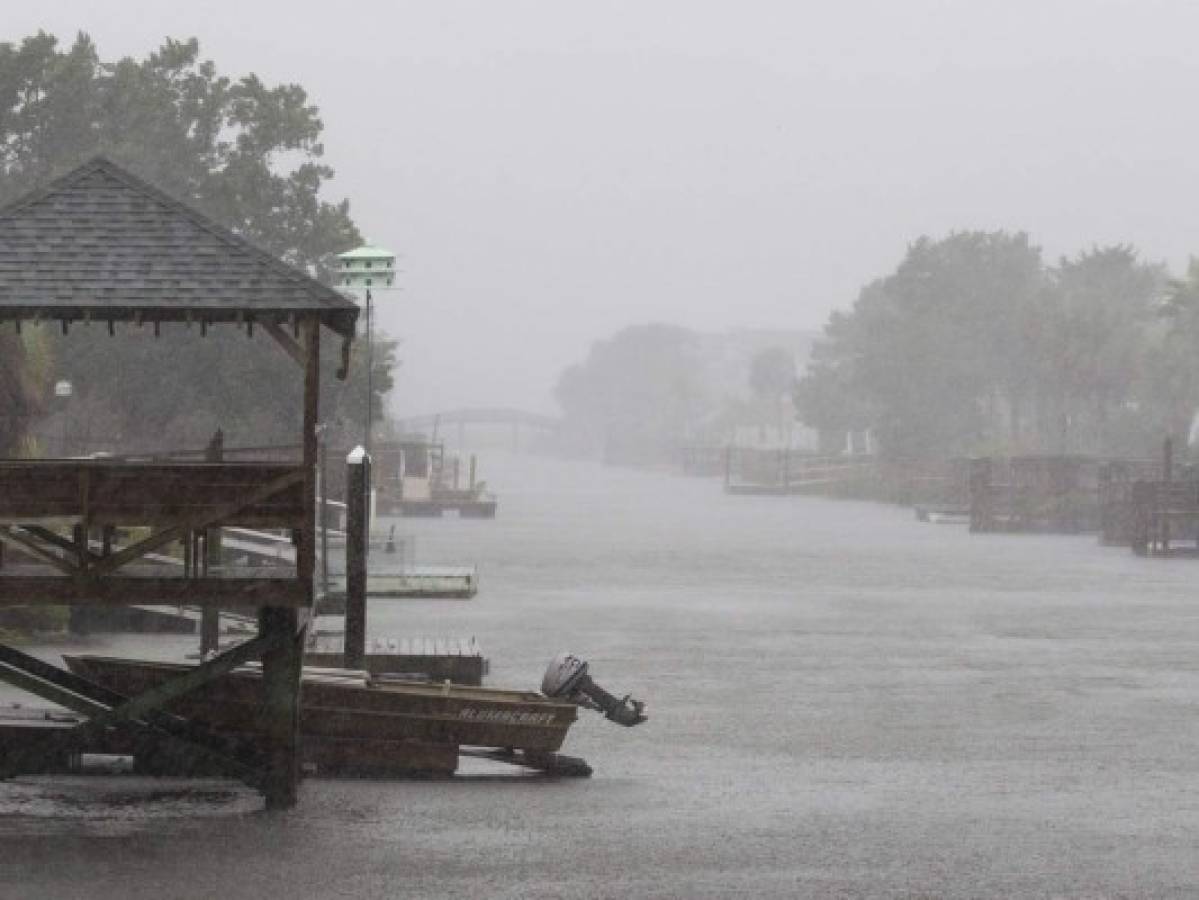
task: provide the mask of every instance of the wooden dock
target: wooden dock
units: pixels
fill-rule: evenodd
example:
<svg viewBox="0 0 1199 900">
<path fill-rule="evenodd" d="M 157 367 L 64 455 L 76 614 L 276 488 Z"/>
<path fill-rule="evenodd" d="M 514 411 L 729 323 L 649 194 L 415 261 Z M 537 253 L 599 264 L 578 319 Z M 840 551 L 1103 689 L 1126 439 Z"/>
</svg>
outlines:
<svg viewBox="0 0 1199 900">
<path fill-rule="evenodd" d="M 1035 455 L 1006 458 L 975 458 L 970 462 L 970 530 L 976 532 L 1028 532 L 1077 534 L 1098 531 L 1100 521 L 1098 476 L 1100 461 L 1086 456 Z"/>
<path fill-rule="evenodd" d="M 243 609 L 257 620 L 257 636 L 140 692 L 121 693 L 0 644 L 0 678 L 50 702 L 64 706 L 87 720 L 1 748 L 0 778 L 38 769 L 46 758 L 79 750 L 104 731 L 127 731 L 133 740 L 166 748 L 183 768 L 211 763 L 261 789 L 268 809 L 288 808 L 297 802 L 300 773 L 301 663 L 306 627 L 313 607 L 316 549 L 316 485 L 322 328 L 340 340 L 345 378 L 359 310 L 355 303 L 106 159 L 97 158 L 0 209 L 0 323 L 20 331 L 22 322 L 49 320 L 64 331 L 86 322 L 98 341 L 114 336 L 118 328 L 150 326 L 143 334 L 157 336 L 163 327 L 187 328 L 200 341 L 213 326 L 258 331 L 296 364 L 301 388 L 296 424 L 302 450 L 299 461 L 159 462 L 107 460 L 0 460 L 0 541 L 26 561 L 8 566 L 0 553 L 0 606 L 52 604 L 84 607 L 161 604 Z M 246 749 L 165 708 L 252 659 L 262 661 L 262 676 L 253 686 L 260 731 L 257 747 Z M 288 530 L 298 547 L 292 566 L 258 573 L 228 572 L 210 554 L 212 532 L 227 526 Z M 168 570 L 145 556 L 178 547 L 185 565 Z M 77 247 L 79 252 L 57 253 L 54 247 Z"/>
<path fill-rule="evenodd" d="M 728 456 L 731 451 L 729 447 L 722 445 L 702 445 L 698 446 L 687 446 L 680 448 L 677 455 L 679 468 L 685 476 L 719 478 L 724 476 L 728 469 Z"/>
<path fill-rule="evenodd" d="M 439 683 L 447 681 L 460 685 L 480 686 L 489 672 L 489 662 L 475 638 L 415 637 L 405 638 L 375 639 L 366 645 L 362 669 L 373 675 L 407 675 Z M 322 667 L 339 667 L 344 659 L 344 634 L 317 633 L 310 640 L 305 655 L 305 664 Z"/>
<path fill-rule="evenodd" d="M 367 576 L 367 598 L 375 600 L 422 599 L 447 600 L 466 600 L 474 598 L 478 594 L 479 580 L 477 569 L 472 566 L 412 566 L 393 573 L 372 573 Z M 346 591 L 346 579 L 344 575 L 331 576 L 329 591 L 318 598 L 318 611 L 323 614 L 344 614 Z"/>
<path fill-rule="evenodd" d="M 854 497 L 867 495 L 878 471 L 877 460 L 873 457 L 837 456 L 817 456 L 799 451 L 731 447 L 726 455 L 725 492 L 737 495 L 770 496 L 813 495 L 837 497 Z"/>
<path fill-rule="evenodd" d="M 470 599 L 477 595 L 479 587 L 479 575 L 476 565 L 420 565 L 403 563 L 396 572 L 367 572 L 367 597 L 375 599 Z M 240 555 L 256 567 L 294 563 L 295 549 L 289 537 L 241 528 L 222 530 L 222 548 L 226 556 L 235 558 Z M 323 613 L 344 612 L 346 573 L 333 568 L 328 573 L 329 589 L 318 594 L 318 605 Z M 346 532 L 337 532 L 331 544 L 345 547 L 347 538 Z M 377 540 L 372 543 L 372 549 L 382 550 L 387 542 Z"/>
<path fill-rule="evenodd" d="M 1135 485 L 1139 482 L 1158 482 L 1163 480 L 1163 467 L 1161 461 L 1144 459 L 1111 460 L 1102 464 L 1098 471 L 1098 496 L 1100 523 L 1100 542 L 1108 546 L 1133 546 L 1137 541 L 1138 516 L 1134 494 Z"/>
<path fill-rule="evenodd" d="M 372 479 L 377 492 L 378 509 L 381 515 L 397 515 L 405 517 L 440 517 L 447 513 L 454 513 L 463 518 L 491 519 L 496 516 L 498 500 L 477 477 L 477 459 L 473 456 L 469 459 L 469 473 L 462 473 L 459 458 L 447 459 L 443 443 L 413 439 L 379 443 L 372 465 Z"/>
<path fill-rule="evenodd" d="M 1161 557 L 1180 556 L 1199 556 L 1199 480 L 1188 479 L 1184 481 L 1137 481 L 1132 484 L 1131 503 L 1132 523 L 1130 545 L 1136 555 Z"/>
</svg>

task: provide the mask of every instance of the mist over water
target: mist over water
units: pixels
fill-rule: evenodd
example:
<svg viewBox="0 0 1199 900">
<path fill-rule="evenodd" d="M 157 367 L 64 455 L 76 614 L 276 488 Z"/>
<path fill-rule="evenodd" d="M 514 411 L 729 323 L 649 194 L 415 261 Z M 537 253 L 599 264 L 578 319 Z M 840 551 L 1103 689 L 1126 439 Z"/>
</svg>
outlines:
<svg viewBox="0 0 1199 900">
<path fill-rule="evenodd" d="M 418 562 L 478 562 L 482 592 L 469 602 L 377 601 L 370 608 L 369 636 L 476 635 L 492 660 L 491 685 L 533 688 L 550 656 L 564 648 L 586 655 L 600 684 L 647 699 L 650 722 L 626 731 L 582 710 L 563 751 L 585 757 L 597 771 L 591 780 L 541 780 L 472 762 L 450 783 L 306 780 L 299 808 L 283 817 L 247 813 L 254 796 L 229 782 L 192 782 L 196 795 L 138 804 L 118 799 L 162 788 L 121 781 L 24 780 L 0 787 L 3 875 L 27 897 L 200 897 L 244 895 L 249 884 L 288 897 L 654 897 L 1086 894 L 1162 895 L 1196 882 L 1199 866 L 1190 850 L 1199 810 L 1187 797 L 1198 774 L 1199 621 L 1189 561 L 1143 560 L 1085 537 L 969 535 L 963 527 L 917 524 L 909 510 L 869 503 L 726 496 L 714 481 L 492 453 L 482 471 L 503 500 L 495 522 L 402 520 L 398 531 L 415 536 Z M 177 652 L 193 640 L 125 636 L 92 644 L 132 653 Z"/>
<path fill-rule="evenodd" d="M 404 562 L 479 567 L 480 591 L 472 601 L 373 600 L 367 647 L 377 639 L 474 638 L 490 660 L 489 687 L 537 690 L 548 661 L 563 650 L 616 696 L 644 699 L 649 720 L 633 730 L 581 710 L 562 752 L 585 758 L 592 779 L 554 779 L 476 759 L 440 781 L 309 778 L 286 814 L 265 814 L 262 795 L 238 782 L 207 778 L 25 777 L 0 781 L 0 900 L 162 900 L 162 898 L 1195 897 L 1199 883 L 1199 607 L 1195 560 L 1167 557 L 1199 535 L 1199 209 L 1186 190 L 1199 179 L 1194 91 L 1199 6 L 1174 0 L 396 0 L 312 9 L 285 0 L 60 0 L 6 5 L 0 34 L 0 456 L 21 458 L 0 488 L 0 533 L 20 565 L 47 564 L 63 593 L 113 571 L 126 555 L 88 556 L 87 527 L 129 543 L 148 525 L 181 529 L 309 522 L 294 508 L 292 490 L 312 501 L 312 442 L 304 440 L 306 477 L 234 513 L 214 468 L 166 490 L 89 475 L 157 452 L 207 449 L 204 459 L 301 458 L 297 442 L 315 430 L 332 469 L 359 442 L 376 450 L 376 488 L 442 502 L 446 486 L 398 479 L 412 443 L 481 443 L 479 476 L 498 495 L 498 518 L 390 519 L 405 552 L 375 552 L 373 574 L 393 572 Z M 59 663 L 64 653 L 197 659 L 198 637 L 123 634 L 39 639 L 29 652 Z M 65 630 L 66 609 L 43 604 L 0 610 L 0 641 Z M 911 509 L 810 493 L 906 498 L 935 518 L 965 517 L 975 530 L 916 522 Z M 302 319 L 319 305 L 340 334 L 304 350 Z M 990 532 L 1109 528 L 1102 547 L 1094 537 Z M 295 358 L 326 380 L 302 402 Z M 0 681 L 0 706 L 41 702 Z M 4 597 L 32 604 L 33 582 L 11 582 Z M 349 301 L 327 291 L 361 288 L 356 333 Z M 306 579 L 311 536 L 292 530 Z M 720 478 L 681 478 L 674 470 L 723 472 Z"/>
</svg>

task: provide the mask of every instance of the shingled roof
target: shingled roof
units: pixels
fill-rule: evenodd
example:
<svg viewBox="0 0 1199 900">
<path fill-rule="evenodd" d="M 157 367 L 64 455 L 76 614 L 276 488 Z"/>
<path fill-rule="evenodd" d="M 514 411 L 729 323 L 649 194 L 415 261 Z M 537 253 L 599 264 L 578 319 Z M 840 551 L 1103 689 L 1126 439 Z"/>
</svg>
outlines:
<svg viewBox="0 0 1199 900">
<path fill-rule="evenodd" d="M 0 320 L 44 318 L 64 319 L 234 322 L 248 320 L 283 322 L 301 314 L 318 313 L 324 325 L 347 337 L 353 337 L 358 305 L 298 269 L 288 265 L 105 158 L 99 157 L 0 210 Z"/>
</svg>

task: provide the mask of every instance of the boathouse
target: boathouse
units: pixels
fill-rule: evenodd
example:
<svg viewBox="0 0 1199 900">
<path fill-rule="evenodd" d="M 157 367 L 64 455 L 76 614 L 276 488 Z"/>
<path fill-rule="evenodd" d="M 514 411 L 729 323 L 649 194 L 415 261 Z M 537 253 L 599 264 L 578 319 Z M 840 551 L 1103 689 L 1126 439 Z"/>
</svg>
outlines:
<svg viewBox="0 0 1199 900">
<path fill-rule="evenodd" d="M 0 646 L 0 678 L 88 717 L 78 728 L 31 731 L 28 740 L 0 742 L 0 778 L 35 770 L 47 755 L 85 749 L 98 734 L 129 733 L 131 741 L 244 778 L 262 790 L 269 808 L 293 806 L 298 786 L 300 681 L 304 634 L 314 602 L 316 464 L 321 327 L 340 337 L 343 378 L 358 313 L 356 304 L 102 157 L 95 160 L 0 210 L 0 328 L 47 321 L 62 329 L 89 328 L 97 341 L 128 327 L 187 327 L 199 341 L 212 326 L 264 332 L 294 361 L 303 384 L 303 409 L 296 411 L 302 462 L 137 462 L 102 459 L 0 460 L 0 607 L 36 605 L 105 606 L 160 603 L 257 610 L 257 636 L 138 696 L 121 695 L 7 646 Z M 237 745 L 163 709 L 165 705 L 251 660 L 261 660 L 262 742 Z M 207 533 L 224 525 L 289 530 L 298 546 L 293 566 L 250 574 L 207 565 Z M 165 566 L 161 559 L 182 545 L 183 566 Z"/>
</svg>

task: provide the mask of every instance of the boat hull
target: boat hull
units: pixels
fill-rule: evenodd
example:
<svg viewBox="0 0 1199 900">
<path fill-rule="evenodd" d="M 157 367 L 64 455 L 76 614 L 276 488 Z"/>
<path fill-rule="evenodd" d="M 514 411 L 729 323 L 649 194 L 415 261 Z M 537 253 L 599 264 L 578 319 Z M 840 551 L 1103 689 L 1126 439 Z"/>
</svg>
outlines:
<svg viewBox="0 0 1199 900">
<path fill-rule="evenodd" d="M 510 748 L 552 752 L 559 749 L 578 714 L 575 706 L 552 701 L 534 693 L 452 685 L 368 684 L 364 678 L 327 680 L 306 673 L 301 689 L 301 734 L 325 740 L 419 741 L 428 744 Z M 205 723 L 216 730 L 247 734 L 260 734 L 263 716 L 259 673 L 252 670 L 238 670 L 203 686 L 166 706 L 169 711 Z M 134 696 L 160 685 L 190 669 L 189 665 L 91 656 L 64 657 L 72 672 L 126 696 Z"/>
</svg>

